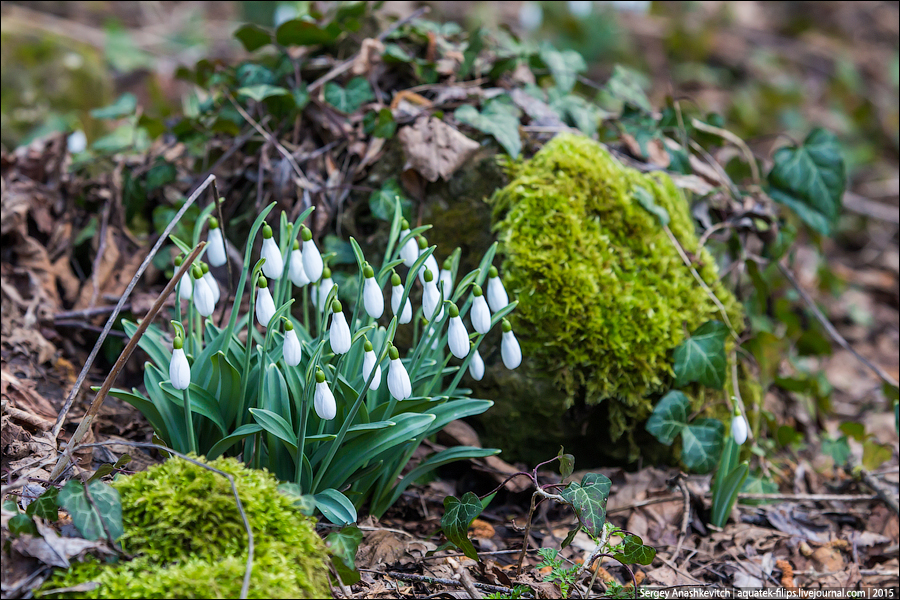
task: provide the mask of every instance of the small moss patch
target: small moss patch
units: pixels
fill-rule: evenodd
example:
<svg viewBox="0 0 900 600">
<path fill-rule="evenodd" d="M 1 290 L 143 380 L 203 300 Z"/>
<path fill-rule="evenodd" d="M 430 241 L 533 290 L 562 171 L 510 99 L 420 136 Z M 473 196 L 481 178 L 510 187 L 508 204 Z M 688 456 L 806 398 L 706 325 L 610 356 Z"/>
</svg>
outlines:
<svg viewBox="0 0 900 600">
<path fill-rule="evenodd" d="M 42 587 L 42 591 L 73 586 L 92 581 L 101 585 L 92 591 L 61 595 L 74 598 L 239 598 L 247 557 L 247 536 L 228 481 L 225 477 L 180 459 L 172 459 L 136 475 L 117 478 L 113 485 L 121 495 L 125 533 L 120 541 L 125 552 L 138 555 L 135 560 L 107 565 L 93 559 L 64 571 L 59 571 Z M 266 472 L 247 469 L 234 458 L 213 460 L 210 465 L 235 477 L 239 495 L 254 534 L 254 561 L 249 593 L 250 598 L 330 598 L 324 544 L 315 532 L 313 520 L 301 514 L 287 497 L 277 491 L 278 481 Z"/>
<path fill-rule="evenodd" d="M 685 197 L 664 173 L 643 174 L 618 162 L 600 144 L 579 135 L 558 135 L 529 161 L 512 165 L 513 181 L 493 195 L 494 218 L 504 256 L 504 282 L 520 304 L 512 316 L 525 353 L 540 369 L 552 374 L 570 406 L 577 399 L 589 405 L 609 401 L 610 433 L 613 441 L 651 414 L 654 400 L 672 385 L 672 350 L 698 325 L 723 316 L 690 273 L 658 221 L 635 200 L 635 190 L 642 186 L 671 217 L 669 228 L 689 255 L 696 257 L 695 268 L 725 306 L 731 323 L 740 330 L 743 320 L 740 304 L 718 281 L 714 260 L 699 244 Z"/>
</svg>

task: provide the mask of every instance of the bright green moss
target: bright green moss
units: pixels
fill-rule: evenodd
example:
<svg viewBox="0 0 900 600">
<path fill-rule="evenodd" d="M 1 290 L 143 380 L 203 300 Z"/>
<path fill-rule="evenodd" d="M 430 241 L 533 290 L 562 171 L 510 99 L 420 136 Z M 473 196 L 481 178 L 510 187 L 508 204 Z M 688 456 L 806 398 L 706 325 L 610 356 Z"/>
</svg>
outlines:
<svg viewBox="0 0 900 600">
<path fill-rule="evenodd" d="M 504 283 L 520 303 L 512 318 L 525 355 L 554 376 L 557 386 L 566 393 L 568 406 L 578 397 L 590 405 L 609 400 L 611 437 L 617 439 L 637 421 L 649 417 L 654 399 L 672 385 L 672 350 L 684 339 L 685 334 L 710 319 L 724 318 L 691 274 L 658 221 L 635 201 L 634 190 L 640 185 L 671 215 L 670 229 L 689 255 L 697 257 L 696 269 L 726 307 L 732 325 L 742 328 L 742 309 L 731 293 L 719 283 L 714 261 L 705 249 L 698 252 L 698 243 L 687 202 L 668 176 L 661 173 L 644 174 L 622 165 L 597 143 L 583 136 L 558 135 L 528 162 L 512 167 L 513 181 L 493 195 L 494 218 L 505 259 L 503 267 Z"/>
<path fill-rule="evenodd" d="M 91 592 L 66 595 L 70 597 L 103 598 L 235 598 L 239 596 L 246 563 L 247 537 L 228 480 L 220 475 L 179 459 L 172 459 L 136 475 L 118 478 L 113 484 L 121 495 L 125 533 L 121 541 L 124 551 L 138 556 L 135 560 L 106 565 L 93 561 L 75 565 L 69 571 L 59 571 L 43 586 L 43 590 L 72 586 L 89 581 L 99 582 L 101 586 Z M 253 569 L 249 594 L 251 598 L 329 598 L 324 544 L 315 532 L 312 519 L 301 514 L 287 497 L 277 491 L 278 482 L 266 472 L 247 469 L 231 458 L 214 460 L 210 465 L 234 476 L 245 512 L 253 530 L 255 543 Z"/>
</svg>

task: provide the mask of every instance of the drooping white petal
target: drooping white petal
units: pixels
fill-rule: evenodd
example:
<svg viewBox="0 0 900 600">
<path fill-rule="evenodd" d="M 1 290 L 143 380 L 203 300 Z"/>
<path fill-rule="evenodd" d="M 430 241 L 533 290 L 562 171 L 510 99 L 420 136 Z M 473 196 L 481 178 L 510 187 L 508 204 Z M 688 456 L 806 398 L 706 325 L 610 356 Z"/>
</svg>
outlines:
<svg viewBox="0 0 900 600">
<path fill-rule="evenodd" d="M 379 388 L 382 376 L 380 365 L 377 365 L 377 357 L 374 351 L 369 351 L 364 353 L 364 357 L 362 372 L 363 380 L 367 381 L 374 367 L 375 371 L 375 375 L 370 385 L 370 389 L 375 390 Z"/>
<path fill-rule="evenodd" d="M 302 255 L 303 267 L 307 277 L 311 281 L 318 281 L 322 275 L 324 264 L 320 252 L 313 240 L 303 241 L 302 248 Z"/>
<path fill-rule="evenodd" d="M 368 315 L 374 318 L 380 318 L 384 311 L 384 299 L 382 291 L 374 277 L 365 278 L 363 294 L 364 306 Z"/>
<path fill-rule="evenodd" d="M 330 342 L 332 349 L 335 354 L 343 354 L 350 350 L 351 342 L 351 336 L 349 326 L 343 312 L 337 312 L 332 314 L 330 330 Z"/>
<path fill-rule="evenodd" d="M 450 299 L 452 295 L 452 291 L 453 285 L 452 275 L 451 271 L 446 270 L 442 268 L 438 279 L 439 283 L 443 285 L 442 292 L 443 290 L 443 297 L 446 299 Z"/>
<path fill-rule="evenodd" d="M 301 250 L 297 249 L 298 250 L 292 250 L 289 263 L 289 276 L 293 284 L 298 287 L 303 287 L 309 284 L 310 280 L 306 275 L 303 265 Z"/>
<path fill-rule="evenodd" d="M 388 377 L 388 386 L 391 396 L 398 400 L 403 400 L 407 398 L 411 395 L 411 384 L 409 376 L 401 360 L 398 358 L 391 361 Z"/>
<path fill-rule="evenodd" d="M 441 297 L 434 280 L 424 283 L 423 302 L 423 314 L 425 318 L 431 320 L 435 311 L 441 303 Z M 438 313 L 434 318 L 435 321 L 440 320 L 443 314 L 443 308 L 441 307 Z"/>
<path fill-rule="evenodd" d="M 521 364 L 522 356 L 520 346 L 513 332 L 509 331 L 502 334 L 501 345 L 501 354 L 503 362 L 507 369 L 511 370 L 516 368 Z"/>
<path fill-rule="evenodd" d="M 412 267 L 419 255 L 419 250 L 415 238 L 410 238 L 400 249 L 400 257 L 405 265 L 408 267 Z M 399 239 L 401 240 L 411 232 L 407 229 L 401 230 Z"/>
<path fill-rule="evenodd" d="M 499 276 L 489 278 L 487 289 L 487 300 L 492 312 L 495 313 L 506 307 L 509 303 L 508 296 L 506 291 Z"/>
<path fill-rule="evenodd" d="M 261 256 L 266 259 L 262 267 L 262 270 L 265 276 L 270 279 L 278 279 L 282 276 L 283 270 L 283 259 L 279 248 L 273 238 L 267 238 L 263 240 Z"/>
<path fill-rule="evenodd" d="M 481 381 L 484 375 L 484 364 L 481 356 L 477 349 L 475 349 L 471 358 L 468 369 L 470 376 L 477 381 Z"/>
<path fill-rule="evenodd" d="M 448 333 L 448 345 L 451 352 L 456 358 L 463 359 L 467 356 L 470 348 L 468 333 L 460 316 L 450 318 Z"/>
<path fill-rule="evenodd" d="M 335 418 L 336 414 L 336 404 L 334 396 L 332 392 L 328 386 L 327 382 L 317 382 L 314 397 L 314 407 L 317 415 L 320 419 L 327 420 L 331 420 Z"/>
<path fill-rule="evenodd" d="M 283 355 L 285 363 L 289 366 L 298 366 L 302 357 L 302 347 L 296 332 L 296 331 L 292 329 L 285 332 L 285 336 L 283 346 Z"/>
<path fill-rule="evenodd" d="M 481 334 L 486 334 L 490 330 L 491 322 L 491 315 L 489 307 L 483 295 L 474 297 L 470 315 L 474 330 Z"/>
<path fill-rule="evenodd" d="M 404 288 L 401 284 L 400 286 L 392 286 L 392 292 L 391 305 L 393 314 L 398 316 L 398 324 L 405 324 L 410 322 L 412 318 L 412 311 L 410 299 L 407 297 L 401 312 L 400 309 L 400 302 L 402 298 Z"/>
<path fill-rule="evenodd" d="M 424 276 L 426 269 L 431 271 L 434 276 L 437 277 L 439 273 L 439 268 L 436 260 L 432 252 L 426 259 L 423 266 L 418 272 L 418 276 L 420 283 L 425 284 Z M 438 281 L 434 280 L 435 286 Z M 422 252 L 424 253 L 424 249 Z"/>
<path fill-rule="evenodd" d="M 203 275 L 203 279 L 207 284 L 212 292 L 213 296 L 214 304 L 217 304 L 221 296 L 220 288 L 217 281 L 210 271 Z"/>
<path fill-rule="evenodd" d="M 329 278 L 322 279 L 317 286 L 313 286 L 310 291 L 312 303 L 321 311 L 324 310 L 328 295 L 334 286 L 333 278 L 327 277 Z"/>
<path fill-rule="evenodd" d="M 190 301 L 192 297 L 192 290 L 193 286 L 192 281 L 192 277 L 189 270 L 182 276 L 178 285 L 179 287 L 179 297 L 181 300 Z"/>
<path fill-rule="evenodd" d="M 204 278 L 194 279 L 193 299 L 194 305 L 202 317 L 209 317 L 214 311 L 215 303 L 213 293 L 208 284 Z"/>
<path fill-rule="evenodd" d="M 173 387 L 178 390 L 183 390 L 188 388 L 190 384 L 190 366 L 182 348 L 175 348 L 173 352 L 169 368 L 169 376 Z"/>
<path fill-rule="evenodd" d="M 742 445 L 746 440 L 748 436 L 748 429 L 746 419 L 741 415 L 734 415 L 731 425 L 731 432 L 734 439 L 738 445 Z"/>
<path fill-rule="evenodd" d="M 267 328 L 269 323 L 276 311 L 273 298 L 268 287 L 263 288 L 259 288 L 256 301 L 255 311 L 259 324 Z"/>
<path fill-rule="evenodd" d="M 208 241 L 206 254 L 209 264 L 216 267 L 224 266 L 227 261 L 227 255 L 223 236 L 221 228 L 209 229 L 208 236 Z"/>
</svg>

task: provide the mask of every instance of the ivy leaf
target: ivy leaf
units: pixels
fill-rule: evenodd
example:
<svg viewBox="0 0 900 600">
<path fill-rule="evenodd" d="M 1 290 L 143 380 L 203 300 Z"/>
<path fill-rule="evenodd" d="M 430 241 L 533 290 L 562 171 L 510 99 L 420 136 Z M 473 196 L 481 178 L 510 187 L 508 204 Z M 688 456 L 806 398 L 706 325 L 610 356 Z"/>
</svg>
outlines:
<svg viewBox="0 0 900 600">
<path fill-rule="evenodd" d="M 272 36 L 270 32 L 255 24 L 249 23 L 238 28 L 233 34 L 242 44 L 247 52 L 252 52 L 264 46 L 272 43 Z"/>
<path fill-rule="evenodd" d="M 614 557 L 621 562 L 627 564 L 633 564 L 650 565 L 655 557 L 656 553 L 656 549 L 650 546 L 644 545 L 642 539 L 638 536 L 630 535 L 625 538 L 623 545 L 623 551 L 615 553 Z"/>
<path fill-rule="evenodd" d="M 630 104 L 648 113 L 652 113 L 653 109 L 642 87 L 642 76 L 634 70 L 624 67 L 620 65 L 616 65 L 605 87 L 606 91 L 612 96 L 626 104 Z"/>
<path fill-rule="evenodd" d="M 568 532 L 566 537 L 561 544 L 561 549 L 565 549 L 572 542 L 579 531 L 581 531 L 581 527 L 582 526 L 578 525 Z"/>
<path fill-rule="evenodd" d="M 565 454 L 562 445 L 557 456 L 560 464 L 560 473 L 563 479 L 571 475 L 574 471 L 575 457 L 570 454 Z"/>
<path fill-rule="evenodd" d="M 690 402 L 685 394 L 676 390 L 667 393 L 657 404 L 646 425 L 646 429 L 664 445 L 671 445 L 676 437 L 686 425 Z"/>
<path fill-rule="evenodd" d="M 717 419 L 701 418 L 684 427 L 681 432 L 682 440 L 682 461 L 687 468 L 701 474 L 710 472 L 718 462 L 722 452 L 724 429 L 723 423 Z"/>
<path fill-rule="evenodd" d="M 822 441 L 822 453 L 832 457 L 836 466 L 841 466 L 845 465 L 852 455 L 850 447 L 846 436 L 841 436 L 836 439 L 829 437 L 824 437 Z"/>
<path fill-rule="evenodd" d="M 355 558 L 359 545 L 363 538 L 363 532 L 356 526 L 343 527 L 340 531 L 333 532 L 326 537 L 326 544 L 332 556 L 332 561 L 344 585 L 352 585 L 360 580 L 360 575 L 355 566 Z"/>
<path fill-rule="evenodd" d="M 606 509 L 608 496 L 611 488 L 611 481 L 603 474 L 588 473 L 583 478 L 580 484 L 572 481 L 560 494 L 565 500 L 571 504 L 580 522 L 591 537 L 598 538 L 602 533 L 603 526 L 606 519 Z"/>
<path fill-rule="evenodd" d="M 283 46 L 298 45 L 302 46 L 309 45 L 329 44 L 335 40 L 341 32 L 341 26 L 333 21 L 323 28 L 313 21 L 302 18 L 287 20 L 277 28 L 275 36 L 277 43 Z"/>
<path fill-rule="evenodd" d="M 839 213 L 846 184 L 846 169 L 837 138 L 830 132 L 821 128 L 813 129 L 802 144 L 796 147 L 779 148 L 773 155 L 773 166 L 768 176 L 770 188 L 769 193 L 773 200 L 789 207 L 814 230 L 824 235 L 829 235 Z"/>
<path fill-rule="evenodd" d="M 37 516 L 43 519 L 49 520 L 54 522 L 58 520 L 58 509 L 59 507 L 57 498 L 59 493 L 59 488 L 54 487 L 50 487 L 35 500 L 26 507 L 26 514 L 30 517 Z"/>
<path fill-rule="evenodd" d="M 679 345 L 674 352 L 675 387 L 682 387 L 692 382 L 698 382 L 707 387 L 715 389 L 723 389 L 726 377 L 726 371 L 725 340 L 728 334 L 728 329 L 722 322 L 713 320 L 705 323 L 692 332 L 691 336 Z"/>
<path fill-rule="evenodd" d="M 38 535 L 38 531 L 31 517 L 26 514 L 19 513 L 9 519 L 8 526 L 10 533 L 15 536 L 23 534 Z"/>
<path fill-rule="evenodd" d="M 401 205 L 401 211 L 404 216 L 409 215 L 412 207 L 412 203 L 404 194 L 396 178 L 389 178 L 383 184 L 381 188 L 373 192 L 369 198 L 369 207 L 374 217 L 389 222 L 393 219 L 395 204 L 399 201 Z"/>
<path fill-rule="evenodd" d="M 308 103 L 310 98 L 306 84 L 302 82 L 300 85 L 292 90 L 292 94 L 297 110 L 303 110 Z"/>
<path fill-rule="evenodd" d="M 468 537 L 467 532 L 471 523 L 483 510 L 482 501 L 472 492 L 467 492 L 460 500 L 453 496 L 446 497 L 444 501 L 445 512 L 441 520 L 441 526 L 445 536 L 462 551 L 468 557 L 474 560 L 480 560 L 474 547 Z"/>
<path fill-rule="evenodd" d="M 521 141 L 519 133 L 519 120 L 516 116 L 505 110 L 497 108 L 497 104 L 491 103 L 484 107 L 481 113 L 471 105 L 463 105 L 455 111 L 454 116 L 458 122 L 466 124 L 495 138 L 498 142 L 511 157 L 517 158 L 521 151 Z"/>
<path fill-rule="evenodd" d="M 393 117 L 392 111 L 388 108 L 383 108 L 377 112 L 377 118 L 374 123 L 371 132 L 374 137 L 389 139 L 393 136 L 396 131 L 397 125 Z"/>
<path fill-rule="evenodd" d="M 342 112 L 347 114 L 352 113 L 359 109 L 364 103 L 371 101 L 374 97 L 370 85 L 366 79 L 361 77 L 355 77 L 348 82 L 346 88 L 342 87 L 338 84 L 333 82 L 326 82 L 324 90 L 324 98 L 326 102 Z"/>
<path fill-rule="evenodd" d="M 662 226 L 667 226 L 670 221 L 670 217 L 666 209 L 656 204 L 653 195 L 643 187 L 637 185 L 633 192 L 635 198 L 642 207 L 656 217 Z"/>
<path fill-rule="evenodd" d="M 312 495 L 304 494 L 301 486 L 296 483 L 282 483 L 277 486 L 278 491 L 284 495 L 289 497 L 293 500 L 293 504 L 299 509 L 301 513 L 307 516 L 311 516 L 315 513 L 316 505 L 316 498 Z"/>
<path fill-rule="evenodd" d="M 90 114 L 93 118 L 100 119 L 116 119 L 128 116 L 133 115 L 137 106 L 137 99 L 135 95 L 131 93 L 125 93 L 118 98 L 113 104 L 103 107 L 91 110 Z"/>
<path fill-rule="evenodd" d="M 599 120 L 608 114 L 594 104 L 573 93 L 564 93 L 556 88 L 551 88 L 548 92 L 548 102 L 550 107 L 570 124 L 575 126 L 586 135 L 592 136 L 597 132 Z"/>
<path fill-rule="evenodd" d="M 122 510 L 119 494 L 114 488 L 100 481 L 90 482 L 86 489 L 79 481 L 71 480 L 59 491 L 58 498 L 59 505 L 69 512 L 75 526 L 85 539 L 96 540 L 106 537 L 105 527 L 114 541 L 123 535 Z"/>
<path fill-rule="evenodd" d="M 260 84 L 238 88 L 237 93 L 242 96 L 246 97 L 258 102 L 274 96 L 290 95 L 290 93 L 286 88 L 265 84 Z"/>
<path fill-rule="evenodd" d="M 577 74 L 586 70 L 587 66 L 582 56 L 574 50 L 559 51 L 549 44 L 545 42 L 541 47 L 539 55 L 541 59 L 550 71 L 558 88 L 565 92 L 569 92 L 573 89 L 577 79 Z"/>
</svg>

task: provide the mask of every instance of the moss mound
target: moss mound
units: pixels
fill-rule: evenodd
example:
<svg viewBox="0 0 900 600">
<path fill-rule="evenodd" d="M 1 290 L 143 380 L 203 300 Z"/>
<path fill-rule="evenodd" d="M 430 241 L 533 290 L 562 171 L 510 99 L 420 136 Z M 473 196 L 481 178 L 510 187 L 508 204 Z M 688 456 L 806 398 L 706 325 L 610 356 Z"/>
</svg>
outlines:
<svg viewBox="0 0 900 600">
<path fill-rule="evenodd" d="M 705 250 L 700 250 L 686 199 L 664 173 L 643 174 L 618 162 L 600 144 L 579 135 L 558 135 L 529 161 L 511 166 L 513 181 L 493 195 L 494 219 L 504 254 L 504 283 L 520 303 L 512 318 L 526 355 L 541 369 L 553 375 L 557 386 L 565 393 L 567 407 L 579 399 L 590 405 L 609 400 L 610 433 L 613 441 L 651 413 L 654 399 L 672 385 L 672 351 L 692 329 L 711 319 L 723 320 L 720 312 L 695 280 L 657 220 L 634 199 L 638 187 L 645 189 L 670 214 L 670 229 L 687 253 L 696 257 L 695 268 L 724 305 L 735 328 L 742 325 L 742 309 L 732 294 L 719 283 L 714 260 Z"/>
<path fill-rule="evenodd" d="M 225 477 L 180 459 L 171 460 L 130 477 L 119 477 L 113 484 L 121 496 L 125 534 L 120 541 L 125 552 L 139 555 L 135 560 L 105 565 L 95 560 L 75 565 L 68 571 L 59 571 L 43 586 L 43 590 L 73 586 L 87 582 L 98 582 L 100 586 L 89 592 L 62 595 L 74 598 L 239 598 L 246 563 L 247 536 L 228 481 Z M 210 465 L 235 477 L 238 492 L 254 535 L 254 561 L 249 593 L 250 598 L 330 598 L 324 544 L 315 532 L 313 520 L 301 514 L 287 497 L 277 491 L 278 482 L 267 472 L 247 469 L 234 458 L 213 460 Z"/>
</svg>

